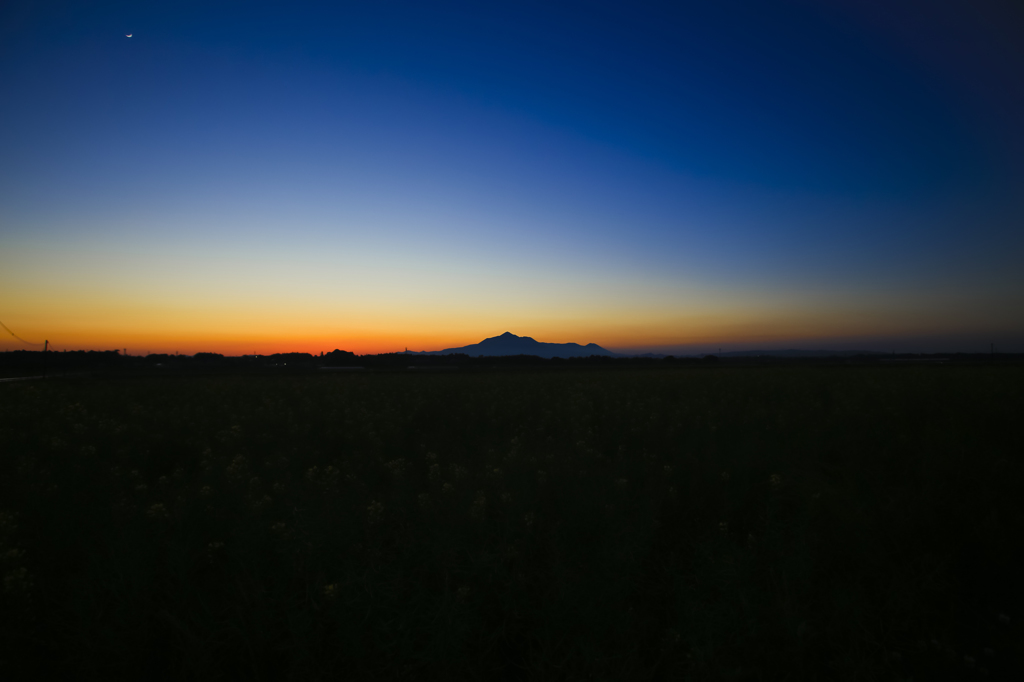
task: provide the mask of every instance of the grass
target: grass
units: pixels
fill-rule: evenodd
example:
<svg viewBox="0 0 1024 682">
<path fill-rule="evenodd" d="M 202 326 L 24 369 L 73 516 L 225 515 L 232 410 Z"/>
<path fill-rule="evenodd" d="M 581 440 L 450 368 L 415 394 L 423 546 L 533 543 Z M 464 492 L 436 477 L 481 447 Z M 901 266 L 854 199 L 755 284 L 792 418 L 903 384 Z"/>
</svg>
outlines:
<svg viewBox="0 0 1024 682">
<path fill-rule="evenodd" d="M 694 368 L 671 370 L 516 372 L 481 374 L 107 379 L 8 384 L 0 387 L 0 566 L 0 665 L 16 679 L 49 671 L 108 679 L 525 679 L 535 680 L 786 679 L 1012 679 L 1021 669 L 1020 591 L 1015 563 L 1024 533 L 1024 432 L 1020 429 L 1024 370 L 1014 367 Z"/>
</svg>

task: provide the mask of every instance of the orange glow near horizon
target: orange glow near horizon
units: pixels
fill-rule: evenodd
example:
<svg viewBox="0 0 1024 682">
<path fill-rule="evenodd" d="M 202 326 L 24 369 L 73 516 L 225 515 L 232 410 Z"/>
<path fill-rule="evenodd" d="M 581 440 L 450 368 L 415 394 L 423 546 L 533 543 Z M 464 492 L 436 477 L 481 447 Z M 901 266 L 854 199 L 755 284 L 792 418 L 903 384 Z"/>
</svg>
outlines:
<svg viewBox="0 0 1024 682">
<path fill-rule="evenodd" d="M 870 288 L 761 286 L 743 281 L 702 280 L 688 273 L 632 271 L 624 266 L 594 268 L 571 254 L 558 255 L 560 267 L 540 267 L 537 261 L 550 255 L 502 257 L 451 250 L 384 253 L 371 249 L 356 259 L 342 249 L 322 249 L 308 256 L 266 246 L 247 250 L 215 243 L 199 255 L 179 246 L 162 250 L 128 249 L 110 241 L 94 244 L 63 242 L 53 246 L 13 242 L 0 256 L 0 319 L 22 338 L 39 343 L 49 340 L 53 349 L 96 350 L 128 349 L 129 354 L 214 352 L 229 355 L 346 350 L 361 355 L 404 351 L 433 351 L 473 344 L 507 331 L 543 342 L 597 344 L 611 351 L 678 353 L 785 348 L 864 350 L 922 347 L 916 339 L 938 339 L 929 347 L 939 350 L 981 350 L 1003 338 L 1024 339 L 1023 321 L 1000 314 L 1024 304 L 1013 289 L 1003 301 L 990 297 L 986 305 L 950 286 L 898 292 Z M 32 349 L 7 335 L 0 339 L 0 350 Z"/>
<path fill-rule="evenodd" d="M 340 349 L 359 355 L 409 351 L 433 351 L 473 344 L 507 331 L 541 341 L 559 343 L 595 343 L 611 351 L 676 352 L 686 349 L 705 353 L 721 347 L 733 350 L 788 347 L 874 350 L 881 340 L 940 335 L 951 331 L 936 323 L 936 316 L 876 315 L 852 319 L 840 313 L 825 314 L 811 310 L 759 311 L 737 306 L 716 311 L 669 315 L 664 311 L 614 311 L 603 318 L 583 315 L 571 321 L 553 315 L 511 315 L 503 322 L 496 313 L 461 316 L 455 313 L 415 314 L 405 309 L 391 319 L 382 314 L 348 316 L 348 324 L 324 322 L 303 313 L 265 310 L 265 317 L 256 311 L 207 310 L 204 314 L 166 311 L 145 316 L 112 309 L 77 316 L 66 310 L 63 325 L 25 315 L 8 316 L 4 322 L 25 340 L 42 343 L 45 338 L 54 350 L 126 350 L 131 355 L 209 352 L 236 355 L 306 352 L 314 354 Z M 9 336 L 0 340 L 0 350 L 38 350 Z M 279 329 L 268 328 L 263 319 L 277 319 Z"/>
</svg>

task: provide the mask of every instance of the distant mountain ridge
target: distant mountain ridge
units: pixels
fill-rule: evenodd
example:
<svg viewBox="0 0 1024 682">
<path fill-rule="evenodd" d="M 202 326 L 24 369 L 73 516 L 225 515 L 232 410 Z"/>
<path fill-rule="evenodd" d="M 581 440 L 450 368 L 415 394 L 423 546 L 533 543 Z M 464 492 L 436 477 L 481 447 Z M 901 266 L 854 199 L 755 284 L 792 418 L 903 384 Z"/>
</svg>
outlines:
<svg viewBox="0 0 1024 682">
<path fill-rule="evenodd" d="M 460 347 L 434 351 L 409 352 L 410 355 L 440 355 L 465 354 L 472 357 L 485 356 L 509 356 L 524 355 L 541 357 L 546 359 L 599 356 L 614 358 L 637 358 L 660 359 L 668 357 L 668 354 L 656 353 L 615 353 L 593 343 L 582 345 L 575 343 L 557 343 L 539 342 L 532 338 L 505 332 L 499 336 L 487 338 L 478 343 Z M 729 351 L 712 354 L 724 358 L 758 357 L 796 358 L 803 357 L 846 357 L 887 354 L 873 351 L 847 350 L 833 351 L 827 350 L 781 349 L 773 350 Z M 701 357 L 707 354 L 701 353 L 694 355 L 678 355 L 675 357 Z"/>
<path fill-rule="evenodd" d="M 498 336 L 485 339 L 479 343 L 456 348 L 450 348 L 439 351 L 424 351 L 417 354 L 424 355 L 437 355 L 462 354 L 473 356 L 502 356 L 529 355 L 548 359 L 555 358 L 587 357 L 591 356 L 624 357 L 592 343 L 585 345 L 574 343 L 557 343 L 539 342 L 530 337 L 522 337 L 508 332 Z"/>
<path fill-rule="evenodd" d="M 888 355 L 888 353 L 877 351 L 855 350 L 819 350 L 797 349 L 782 349 L 780 350 L 761 350 L 735 351 L 689 354 L 644 353 L 640 354 L 620 354 L 619 357 L 627 357 L 657 359 L 662 359 L 667 357 L 690 358 L 712 356 L 726 358 L 770 357 L 779 358 L 816 358 L 872 356 Z"/>
<path fill-rule="evenodd" d="M 734 351 L 715 354 L 721 357 L 754 357 L 763 356 L 787 358 L 806 357 L 847 357 L 877 355 L 888 355 L 878 351 L 854 350 L 841 350 L 837 351 L 827 350 L 783 349 L 781 350 L 766 350 Z"/>
</svg>

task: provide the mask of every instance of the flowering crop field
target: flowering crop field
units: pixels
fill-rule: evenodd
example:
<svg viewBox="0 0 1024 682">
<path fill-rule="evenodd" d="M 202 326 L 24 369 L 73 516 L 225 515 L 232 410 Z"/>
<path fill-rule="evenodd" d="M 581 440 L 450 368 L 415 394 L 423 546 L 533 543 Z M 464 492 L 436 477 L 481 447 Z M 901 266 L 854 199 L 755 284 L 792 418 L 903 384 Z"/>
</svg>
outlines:
<svg viewBox="0 0 1024 682">
<path fill-rule="evenodd" d="M 55 672 L 77 679 L 528 679 L 532 680 L 761 679 L 1010 679 L 1022 661 L 1022 594 L 1016 562 L 1024 532 L 1024 367 L 862 367 L 861 366 L 530 371 L 471 373 L 61 379 L 0 386 L 0 667 L 9 681 Z"/>
</svg>

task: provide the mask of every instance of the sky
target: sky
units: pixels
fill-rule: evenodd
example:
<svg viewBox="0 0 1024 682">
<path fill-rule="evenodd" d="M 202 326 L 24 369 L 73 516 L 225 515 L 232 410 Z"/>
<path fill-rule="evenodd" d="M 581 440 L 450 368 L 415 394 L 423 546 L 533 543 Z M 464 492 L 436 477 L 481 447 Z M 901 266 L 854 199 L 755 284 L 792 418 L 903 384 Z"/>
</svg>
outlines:
<svg viewBox="0 0 1024 682">
<path fill-rule="evenodd" d="M 921 352 L 1024 350 L 1024 8 L 1019 2 L 546 2 L 217 3 L 213 2 L 48 3 L 15 1 L 0 4 L 0 320 L 26 342 L 70 349 L 126 349 L 129 354 L 208 351 L 228 354 L 349 350 L 359 354 L 456 347 L 509 331 L 549 342 L 595 343 L 620 352 L 693 352 L 785 348 Z M 3 332 L 0 349 L 35 348 Z"/>
</svg>

